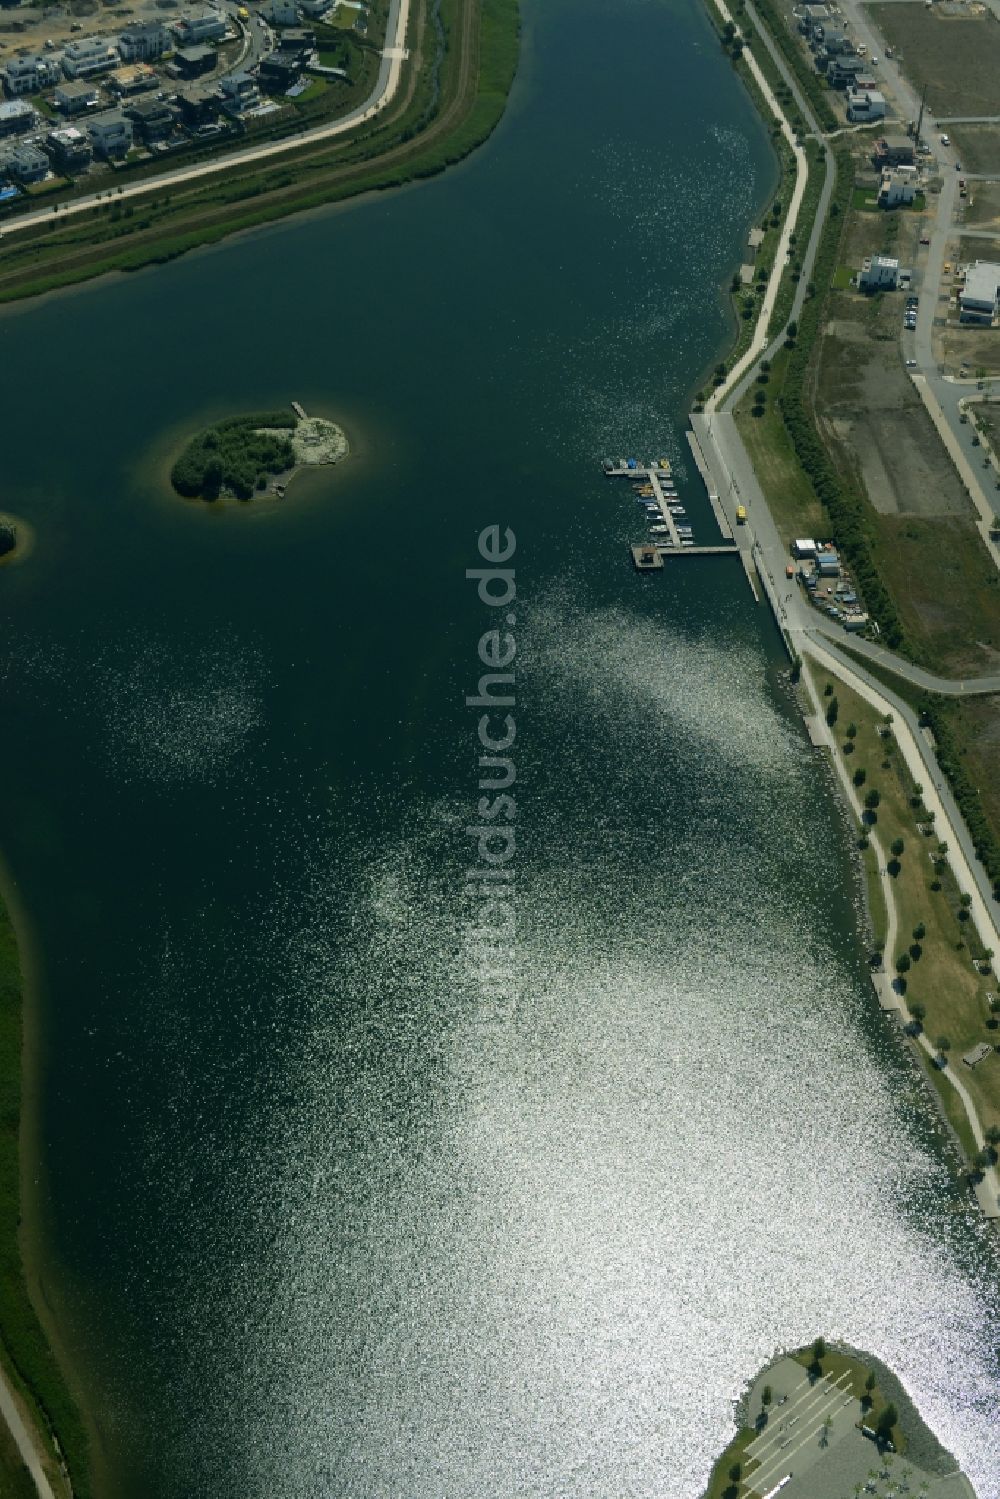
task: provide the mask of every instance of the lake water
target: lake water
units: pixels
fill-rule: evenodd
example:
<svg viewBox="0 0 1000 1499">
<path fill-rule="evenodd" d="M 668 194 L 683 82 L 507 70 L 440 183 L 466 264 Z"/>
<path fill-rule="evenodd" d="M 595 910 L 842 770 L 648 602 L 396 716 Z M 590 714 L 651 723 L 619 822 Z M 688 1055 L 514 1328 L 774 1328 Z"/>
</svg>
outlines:
<svg viewBox="0 0 1000 1499">
<path fill-rule="evenodd" d="M 5 316 L 3 507 L 29 517 L 39 536 L 34 557 L 0 576 L 4 721 L 0 842 L 23 891 L 40 957 L 40 1118 L 44 1278 L 101 1431 L 104 1490 L 117 1499 L 691 1498 L 731 1430 L 733 1398 L 771 1351 L 824 1335 L 870 1349 L 892 1365 L 986 1499 L 1000 1496 L 997 1252 L 953 1185 L 943 1139 L 866 986 L 843 816 L 791 705 L 777 633 L 731 560 L 695 559 L 637 578 L 625 545 L 642 534 L 630 492 L 601 478 L 604 454 L 670 454 L 699 539 L 715 539 L 682 434 L 691 392 L 728 336 L 724 286 L 774 182 L 768 140 L 694 0 L 526 0 L 523 62 L 508 114 L 489 145 L 445 177 Z M 347 425 L 358 455 L 339 471 L 296 479 L 286 504 L 215 511 L 174 501 L 162 480 L 170 446 L 214 415 L 286 405 L 292 398 Z M 475 867 L 478 641 L 509 613 L 516 642 L 516 925 L 510 993 L 477 971 Z M 483 527 L 513 529 L 517 596 L 500 620 L 467 579 Z"/>
</svg>

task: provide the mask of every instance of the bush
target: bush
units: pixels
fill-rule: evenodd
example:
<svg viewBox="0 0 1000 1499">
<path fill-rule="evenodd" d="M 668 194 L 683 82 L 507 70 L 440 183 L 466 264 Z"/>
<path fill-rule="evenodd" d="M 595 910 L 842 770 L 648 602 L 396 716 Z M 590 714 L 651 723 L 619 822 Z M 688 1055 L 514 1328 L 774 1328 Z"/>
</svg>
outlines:
<svg viewBox="0 0 1000 1499">
<path fill-rule="evenodd" d="M 267 475 L 281 472 L 294 466 L 294 455 L 289 439 L 273 432 L 261 432 L 260 428 L 295 429 L 296 416 L 283 412 L 269 412 L 228 419 L 193 438 L 171 469 L 171 484 L 182 496 L 215 499 L 225 487 L 242 499 L 248 499 L 253 495 L 255 487 L 266 487 Z M 258 484 L 260 477 L 264 478 L 264 486 Z"/>
</svg>

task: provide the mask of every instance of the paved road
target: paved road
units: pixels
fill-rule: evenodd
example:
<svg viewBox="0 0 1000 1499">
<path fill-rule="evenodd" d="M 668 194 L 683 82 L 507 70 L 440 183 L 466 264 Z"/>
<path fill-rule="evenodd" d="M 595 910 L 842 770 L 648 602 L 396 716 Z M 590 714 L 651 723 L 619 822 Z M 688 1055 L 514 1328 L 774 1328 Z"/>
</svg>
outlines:
<svg viewBox="0 0 1000 1499">
<path fill-rule="evenodd" d="M 370 97 L 355 110 L 338 120 L 314 127 L 290 139 L 267 143 L 233 152 L 215 160 L 176 169 L 115 190 L 71 200 L 59 208 L 57 216 L 60 222 L 73 215 L 93 209 L 97 203 L 111 196 L 118 202 L 226 172 L 232 167 L 265 160 L 345 133 L 373 119 L 388 106 L 398 90 L 405 58 L 405 39 L 411 0 L 391 0 L 386 33 L 386 46 L 382 54 L 377 80 Z M 53 219 L 53 209 L 43 209 L 14 220 L 4 226 L 2 239 L 26 228 Z"/>
<path fill-rule="evenodd" d="M 813 609 L 812 636 L 846 646 L 884 669 L 890 670 L 919 689 L 946 696 L 973 696 L 1000 693 L 1000 674 L 960 679 L 945 678 L 929 672 L 905 660 L 886 648 L 856 635 L 847 637 L 843 627 Z"/>
<path fill-rule="evenodd" d="M 42 1467 L 38 1455 L 13 1396 L 5 1373 L 0 1369 L 0 1415 L 11 1432 L 21 1457 L 31 1476 L 40 1499 L 57 1499 Z"/>
</svg>

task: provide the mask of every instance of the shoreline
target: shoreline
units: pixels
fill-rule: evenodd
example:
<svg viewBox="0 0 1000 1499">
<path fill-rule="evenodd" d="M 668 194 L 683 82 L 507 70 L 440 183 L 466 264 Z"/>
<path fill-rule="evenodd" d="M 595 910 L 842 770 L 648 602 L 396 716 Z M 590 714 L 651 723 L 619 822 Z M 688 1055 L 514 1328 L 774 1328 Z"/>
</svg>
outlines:
<svg viewBox="0 0 1000 1499">
<path fill-rule="evenodd" d="M 16 1173 L 20 1221 L 14 1229 L 23 1293 L 21 1338 L 40 1339 L 32 1354 L 10 1337 L 8 1327 L 0 1324 L 4 1345 L 4 1362 L 12 1365 L 21 1389 L 15 1385 L 17 1397 L 27 1420 L 30 1439 L 58 1495 L 85 1499 L 90 1493 L 90 1461 L 96 1430 L 42 1288 L 38 1265 L 44 1190 L 44 1163 L 40 1147 L 41 1078 L 40 1055 L 41 1038 L 39 957 L 31 925 L 16 882 L 4 857 L 0 854 L 0 925 L 8 921 L 16 948 L 19 977 L 18 1019 L 21 1044 L 16 1060 L 19 1090 Z M 29 1365 L 39 1357 L 53 1365 L 45 1374 L 46 1391 L 38 1391 Z M 57 1415 L 50 1407 L 50 1403 L 64 1407 Z"/>
<path fill-rule="evenodd" d="M 383 108 L 379 105 L 371 134 L 331 141 L 282 140 L 279 179 L 263 188 L 254 161 L 217 166 L 211 182 L 182 182 L 175 193 L 163 177 L 132 185 L 131 195 L 149 216 L 127 232 L 123 243 L 104 237 L 85 212 L 75 211 L 82 227 L 66 247 L 78 260 L 67 269 L 56 239 L 63 220 L 56 218 L 54 237 L 26 237 L 33 253 L 0 289 L 0 307 L 11 307 L 113 275 L 142 270 L 306 212 L 342 205 L 369 194 L 415 184 L 449 169 L 486 142 L 504 115 L 520 57 L 521 20 L 519 0 L 454 0 L 448 49 L 436 61 L 436 70 L 410 71 Z M 408 18 L 412 44 L 407 56 L 421 57 L 421 43 L 431 23 L 425 6 L 414 0 L 414 15 Z M 349 150 L 373 136 L 388 134 L 377 154 L 330 161 L 321 148 Z M 0 237 L 17 245 L 17 233 L 0 231 Z M 78 236 L 92 230 L 95 238 L 82 246 Z M 404 58 L 392 56 L 396 72 L 401 74 Z M 429 99 L 434 99 L 434 114 L 426 120 Z M 149 233 L 146 242 L 132 236 Z M 436 87 L 428 95 L 428 78 Z"/>
</svg>

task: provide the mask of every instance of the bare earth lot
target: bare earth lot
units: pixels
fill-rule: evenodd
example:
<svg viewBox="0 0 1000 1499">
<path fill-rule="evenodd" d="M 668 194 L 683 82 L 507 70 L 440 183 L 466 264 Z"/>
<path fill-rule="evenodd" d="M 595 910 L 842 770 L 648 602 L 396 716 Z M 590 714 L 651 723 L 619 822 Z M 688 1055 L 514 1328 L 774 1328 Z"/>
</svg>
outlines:
<svg viewBox="0 0 1000 1499">
<path fill-rule="evenodd" d="M 942 15 L 937 7 L 926 7 L 921 3 L 872 4 L 866 7 L 875 24 L 902 58 L 903 69 L 918 89 L 928 86 L 927 105 L 936 115 L 1000 115 L 1000 25 L 991 11 L 980 14 Z"/>
<path fill-rule="evenodd" d="M 995 124 L 980 124 L 958 125 L 949 128 L 958 150 L 965 170 L 968 174 L 1000 175 L 1000 123 Z M 972 191 L 977 195 L 986 184 L 973 184 Z"/>
<path fill-rule="evenodd" d="M 977 182 L 969 185 L 972 196 L 971 205 L 966 212 L 966 226 L 975 228 L 996 229 L 1000 235 L 1000 183 L 989 183 Z"/>
<path fill-rule="evenodd" d="M 901 320 L 902 297 L 886 297 L 874 329 L 880 335 L 882 319 L 887 315 L 896 336 L 891 339 L 871 336 L 868 305 L 859 298 L 860 308 L 842 307 L 848 315 L 834 319 L 824 339 L 818 372 L 818 402 L 825 437 L 834 449 L 839 466 L 861 480 L 875 510 L 884 515 L 973 516 L 970 503 L 902 363 L 898 341 L 898 324 Z"/>
</svg>

